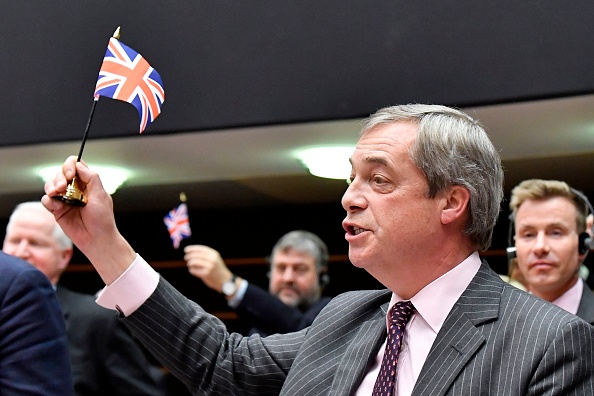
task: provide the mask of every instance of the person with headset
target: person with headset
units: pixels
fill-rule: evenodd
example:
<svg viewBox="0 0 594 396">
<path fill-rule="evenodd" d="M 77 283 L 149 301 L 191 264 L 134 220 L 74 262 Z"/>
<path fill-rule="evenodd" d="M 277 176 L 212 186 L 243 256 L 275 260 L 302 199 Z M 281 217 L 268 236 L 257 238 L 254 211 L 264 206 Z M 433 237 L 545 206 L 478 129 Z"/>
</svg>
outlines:
<svg viewBox="0 0 594 396">
<path fill-rule="evenodd" d="M 520 183 L 512 190 L 510 202 L 511 216 L 510 233 L 516 244 L 507 249 L 511 259 L 516 260 L 515 264 L 527 291 L 567 310 L 594 325 L 594 294 L 580 276 L 580 268 L 587 254 L 593 247 L 592 237 L 587 228 L 587 218 L 592 212 L 592 206 L 584 194 L 572 188 L 565 182 L 554 180 L 530 179 Z"/>
<path fill-rule="evenodd" d="M 317 235 L 307 231 L 296 230 L 283 235 L 274 246 L 270 257 L 269 288 L 268 292 L 254 284 L 233 274 L 225 264 L 219 252 L 207 246 L 201 245 L 189 245 L 184 249 L 186 261 L 190 274 L 201 279 L 208 287 L 223 294 L 228 301 L 229 306 L 235 309 L 241 318 L 251 325 L 248 335 L 257 333 L 263 336 L 276 333 L 286 333 L 300 330 L 309 326 L 321 310 L 330 301 L 330 297 L 322 297 L 322 291 L 329 281 L 327 272 L 328 252 L 326 245 Z"/>
</svg>

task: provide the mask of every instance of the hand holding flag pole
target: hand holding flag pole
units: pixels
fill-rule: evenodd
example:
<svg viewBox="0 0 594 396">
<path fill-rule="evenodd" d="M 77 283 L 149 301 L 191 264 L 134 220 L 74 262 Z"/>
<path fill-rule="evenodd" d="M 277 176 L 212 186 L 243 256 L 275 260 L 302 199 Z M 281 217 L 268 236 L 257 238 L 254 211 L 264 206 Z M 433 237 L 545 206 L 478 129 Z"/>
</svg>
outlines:
<svg viewBox="0 0 594 396">
<path fill-rule="evenodd" d="M 136 107 L 140 116 L 140 134 L 160 114 L 162 105 L 164 101 L 164 91 L 161 78 L 157 71 L 137 52 L 119 41 L 120 35 L 120 27 L 118 27 L 109 41 L 108 46 L 99 74 L 94 95 L 93 103 L 79 152 L 77 162 L 81 160 L 82 155 L 96 106 L 100 96 L 128 102 Z M 82 206 L 86 205 L 86 200 L 75 176 L 67 187 L 66 194 L 51 197 L 73 206 Z"/>
</svg>

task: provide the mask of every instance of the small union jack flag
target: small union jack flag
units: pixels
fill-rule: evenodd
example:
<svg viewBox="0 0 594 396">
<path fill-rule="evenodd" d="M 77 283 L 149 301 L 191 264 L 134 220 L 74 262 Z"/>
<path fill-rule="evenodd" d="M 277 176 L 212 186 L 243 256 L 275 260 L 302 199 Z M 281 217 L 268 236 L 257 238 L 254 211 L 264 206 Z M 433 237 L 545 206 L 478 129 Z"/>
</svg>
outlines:
<svg viewBox="0 0 594 396">
<path fill-rule="evenodd" d="M 164 91 L 161 77 L 140 54 L 122 43 L 117 39 L 113 37 L 109 40 L 108 47 L 99 74 L 94 97 L 102 96 L 128 102 L 136 107 L 140 116 L 140 134 L 160 114 L 162 105 L 164 101 Z"/>
<path fill-rule="evenodd" d="M 165 225 L 166 225 L 175 249 L 179 248 L 180 243 L 182 239 L 187 238 L 191 236 L 191 231 L 189 223 L 188 210 L 186 203 L 181 203 L 178 207 L 171 210 L 164 218 Z"/>
</svg>

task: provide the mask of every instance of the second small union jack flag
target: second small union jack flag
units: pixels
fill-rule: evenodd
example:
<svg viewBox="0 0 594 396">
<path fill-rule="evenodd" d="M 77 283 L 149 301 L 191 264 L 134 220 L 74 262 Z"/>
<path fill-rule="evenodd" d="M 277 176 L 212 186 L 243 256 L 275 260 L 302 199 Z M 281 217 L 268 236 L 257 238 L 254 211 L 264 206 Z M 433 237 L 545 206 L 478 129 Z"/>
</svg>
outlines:
<svg viewBox="0 0 594 396">
<path fill-rule="evenodd" d="M 171 210 L 164 218 L 165 225 L 166 225 L 175 249 L 179 248 L 180 243 L 183 239 L 191 236 L 191 231 L 189 221 L 187 204 L 181 203 L 178 207 Z"/>
<path fill-rule="evenodd" d="M 160 114 L 162 105 L 164 101 L 164 91 L 161 78 L 157 71 L 138 53 L 112 36 L 109 43 L 99 74 L 94 95 L 107 97 L 128 102 L 136 107 L 140 116 L 140 134 Z"/>
</svg>

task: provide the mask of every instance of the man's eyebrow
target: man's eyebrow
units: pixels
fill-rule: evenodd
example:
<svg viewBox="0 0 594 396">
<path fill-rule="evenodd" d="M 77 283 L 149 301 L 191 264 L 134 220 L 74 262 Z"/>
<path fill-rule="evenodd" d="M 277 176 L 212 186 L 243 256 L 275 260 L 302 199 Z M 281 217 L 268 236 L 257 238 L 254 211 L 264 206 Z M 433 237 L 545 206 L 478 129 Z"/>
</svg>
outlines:
<svg viewBox="0 0 594 396">
<path fill-rule="evenodd" d="M 377 163 L 383 165 L 387 165 L 388 163 L 386 158 L 377 156 L 369 156 L 364 159 L 364 162 L 369 163 Z"/>
<path fill-rule="evenodd" d="M 365 157 L 363 161 L 366 163 L 376 163 L 378 164 L 387 166 L 388 162 L 386 158 L 378 156 L 367 156 L 369 157 Z M 352 158 L 348 158 L 351 165 L 353 165 L 353 163 Z"/>
</svg>

